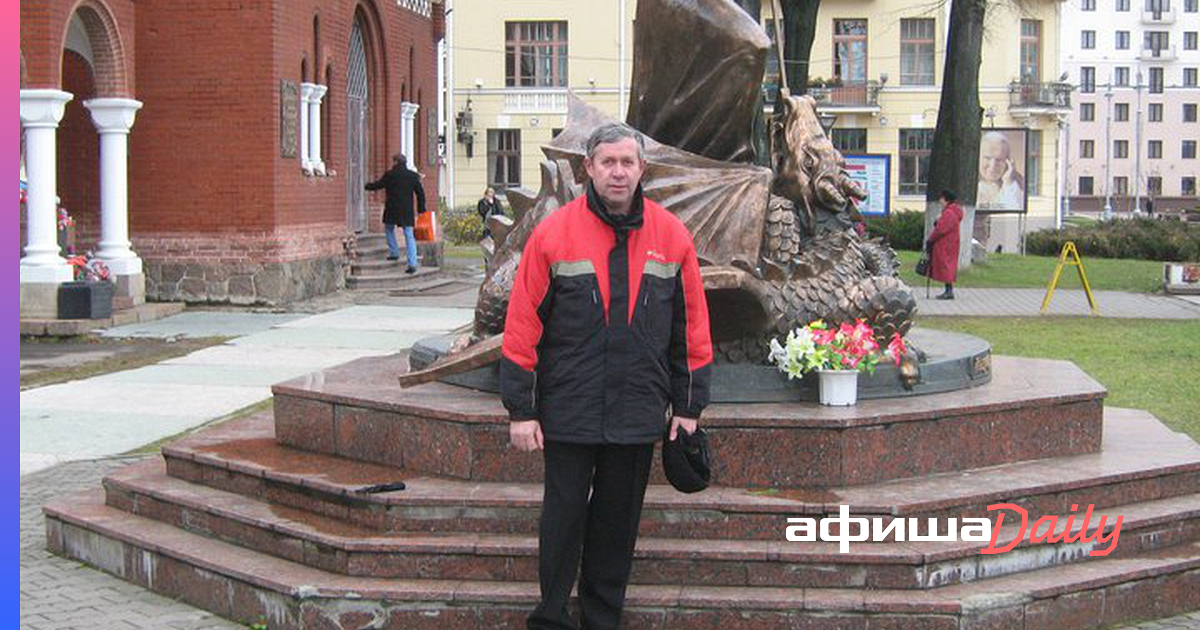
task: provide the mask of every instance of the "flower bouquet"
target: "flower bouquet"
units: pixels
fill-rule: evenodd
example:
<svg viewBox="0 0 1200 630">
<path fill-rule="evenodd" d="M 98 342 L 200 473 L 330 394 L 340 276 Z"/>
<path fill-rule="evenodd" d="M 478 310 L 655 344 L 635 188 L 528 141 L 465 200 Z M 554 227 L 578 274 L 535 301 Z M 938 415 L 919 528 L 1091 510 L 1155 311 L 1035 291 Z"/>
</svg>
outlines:
<svg viewBox="0 0 1200 630">
<path fill-rule="evenodd" d="M 887 355 L 898 366 L 905 351 L 904 342 L 898 333 L 894 334 L 886 349 L 881 349 L 872 328 L 861 319 L 852 324 L 844 323 L 832 328 L 820 319 L 790 332 L 782 345 L 777 338 L 771 341 L 769 360 L 791 379 L 798 378 L 809 372 L 819 372 L 822 404 L 849 405 L 856 403 L 857 372 L 873 373 L 880 360 Z"/>
<path fill-rule="evenodd" d="M 101 319 L 111 317 L 113 299 L 115 287 L 111 280 L 110 270 L 104 262 L 95 258 L 89 253 L 73 256 L 66 259 L 73 269 L 75 281 L 63 283 L 59 286 L 59 295 L 58 318 L 63 319 Z"/>
</svg>

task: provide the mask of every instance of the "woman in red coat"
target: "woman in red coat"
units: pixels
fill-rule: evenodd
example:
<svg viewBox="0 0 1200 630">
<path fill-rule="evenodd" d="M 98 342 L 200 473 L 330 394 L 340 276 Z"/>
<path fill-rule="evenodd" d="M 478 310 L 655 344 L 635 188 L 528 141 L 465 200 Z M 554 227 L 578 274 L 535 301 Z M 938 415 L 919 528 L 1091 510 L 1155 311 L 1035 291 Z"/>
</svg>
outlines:
<svg viewBox="0 0 1200 630">
<path fill-rule="evenodd" d="M 953 284 L 956 280 L 960 241 L 959 227 L 963 217 L 963 210 L 956 200 L 956 196 L 951 190 L 944 190 L 938 198 L 943 210 L 926 242 L 926 250 L 930 256 L 930 278 L 945 283 L 944 292 L 936 296 L 936 299 L 947 300 L 954 300 Z"/>
</svg>

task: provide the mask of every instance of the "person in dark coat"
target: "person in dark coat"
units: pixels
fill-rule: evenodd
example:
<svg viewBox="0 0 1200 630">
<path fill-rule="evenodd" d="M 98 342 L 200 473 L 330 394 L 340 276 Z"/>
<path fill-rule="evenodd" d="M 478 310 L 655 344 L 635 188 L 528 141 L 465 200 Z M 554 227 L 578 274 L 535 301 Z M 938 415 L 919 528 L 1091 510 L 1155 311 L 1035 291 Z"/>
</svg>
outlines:
<svg viewBox="0 0 1200 630">
<path fill-rule="evenodd" d="M 484 196 L 480 200 L 477 205 L 477 211 L 483 224 L 483 237 L 486 238 L 491 236 L 487 223 L 488 218 L 493 215 L 500 216 L 504 216 L 504 211 L 500 201 L 495 193 L 495 189 L 489 186 L 485 190 Z"/>
<path fill-rule="evenodd" d="M 699 415 L 708 403 L 712 351 L 705 295 L 693 239 L 681 220 L 642 194 L 640 182 L 645 166 L 642 135 L 620 123 L 599 127 L 587 141 L 588 192 L 545 217 L 530 234 L 520 259 L 507 312 L 500 369 L 501 397 L 510 417 L 510 442 L 521 451 L 543 451 L 544 493 L 539 531 L 539 573 L 541 601 L 526 622 L 530 630 L 572 630 L 579 627 L 566 610 L 577 574 L 581 626 L 589 630 L 617 630 L 620 623 L 655 442 L 696 432 Z"/>
<path fill-rule="evenodd" d="M 943 210 L 926 242 L 926 250 L 930 256 L 930 278 L 945 284 L 944 292 L 935 297 L 941 300 L 954 300 L 953 284 L 956 280 L 960 242 L 959 227 L 963 217 L 963 211 L 957 200 L 955 193 L 945 189 L 938 198 Z"/>
<path fill-rule="evenodd" d="M 393 156 L 393 166 L 377 180 L 366 184 L 366 190 L 386 190 L 385 208 L 382 219 L 389 251 L 388 260 L 399 260 L 399 249 L 394 230 L 397 225 L 402 227 L 404 232 L 407 252 L 407 265 L 406 273 L 415 273 L 417 269 L 417 251 L 414 231 L 415 217 L 417 212 L 425 213 L 425 195 L 418 173 L 407 168 L 407 159 L 405 155 L 398 153 Z M 416 199 L 416 212 L 414 211 L 413 197 L 415 193 Z"/>
</svg>

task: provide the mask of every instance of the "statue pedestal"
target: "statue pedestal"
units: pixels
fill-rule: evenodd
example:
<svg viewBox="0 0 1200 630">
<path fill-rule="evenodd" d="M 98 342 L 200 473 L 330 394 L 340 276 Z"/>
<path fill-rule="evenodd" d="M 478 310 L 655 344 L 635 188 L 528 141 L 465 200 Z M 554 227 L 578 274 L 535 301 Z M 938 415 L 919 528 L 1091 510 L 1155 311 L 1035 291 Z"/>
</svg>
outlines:
<svg viewBox="0 0 1200 630">
<path fill-rule="evenodd" d="M 868 400 L 844 409 L 807 403 L 717 404 L 704 417 L 718 459 L 714 486 L 696 495 L 680 494 L 656 478 L 648 490 L 624 617 L 629 627 L 691 630 L 752 627 L 969 629 L 1021 627 L 1022 620 L 1081 630 L 1200 608 L 1200 447 L 1143 412 L 1101 408 L 1104 390 L 1070 363 L 995 357 L 992 382 L 975 388 L 920 397 Z M 163 448 L 163 458 L 137 463 L 106 477 L 103 489 L 46 506 L 49 549 L 243 623 L 310 630 L 357 628 L 372 618 L 387 628 L 519 630 L 538 598 L 537 533 L 541 507 L 540 457 L 508 448 L 506 419 L 495 395 L 440 383 L 400 391 L 393 380 L 407 362 L 397 356 L 362 360 L 276 386 L 275 410 L 214 426 Z M 1023 506 L 1030 525 L 1043 516 L 1076 516 L 1094 506 L 1087 532 L 1094 536 L 1099 518 L 1123 518 L 1118 546 L 1108 558 L 1087 555 L 1107 544 L 1024 540 L 1008 553 L 980 555 L 987 543 L 897 539 L 852 543 L 844 554 L 836 542 L 788 542 L 784 535 L 790 517 L 807 517 L 840 533 L 839 510 L 889 523 L 914 517 L 925 534 L 927 518 L 996 518 L 986 506 L 1007 502 Z M 358 487 L 403 480 L 407 489 L 380 494 L 360 494 Z M 997 535 L 1002 544 L 1017 537 L 1011 513 Z"/>
</svg>

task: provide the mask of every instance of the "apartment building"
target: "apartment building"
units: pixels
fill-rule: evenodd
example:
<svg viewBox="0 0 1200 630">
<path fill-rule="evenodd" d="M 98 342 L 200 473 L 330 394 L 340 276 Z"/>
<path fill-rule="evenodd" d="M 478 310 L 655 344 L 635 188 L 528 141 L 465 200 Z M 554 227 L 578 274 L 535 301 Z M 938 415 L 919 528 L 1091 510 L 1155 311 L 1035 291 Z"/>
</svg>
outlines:
<svg viewBox="0 0 1200 630">
<path fill-rule="evenodd" d="M 450 56 L 447 149 L 449 200 L 456 206 L 474 204 L 486 186 L 538 188 L 541 149 L 565 123 L 568 89 L 610 114 L 623 118 L 628 97 L 636 0 L 607 3 L 567 3 L 536 0 L 498 3 L 479 0 L 454 0 L 448 19 Z M 939 106 L 949 8 L 903 0 L 827 0 L 821 4 L 818 30 L 811 57 L 810 87 L 835 143 L 845 152 L 890 155 L 891 210 L 923 210 L 930 150 Z M 1019 13 L 1007 5 L 990 10 L 980 79 L 984 126 L 1023 135 L 1028 146 L 1013 155 L 1027 194 L 1022 215 L 996 214 L 991 239 L 1007 251 L 1017 250 L 1021 230 L 1054 225 L 1060 208 L 1060 124 L 1070 110 L 1070 89 L 1058 80 L 1059 2 L 1036 0 Z M 769 111 L 778 64 L 771 58 L 764 88 Z M 772 33 L 770 2 L 763 2 L 762 24 Z"/>
<path fill-rule="evenodd" d="M 1113 211 L 1190 209 L 1197 206 L 1197 179 L 1200 175 L 1200 157 L 1196 154 L 1200 131 L 1197 110 L 1200 105 L 1200 0 L 1069 0 L 1065 3 L 1062 35 L 1064 66 L 1078 90 L 1069 123 L 1068 185 L 1071 211 L 1102 212 L 1106 206 Z"/>
</svg>

